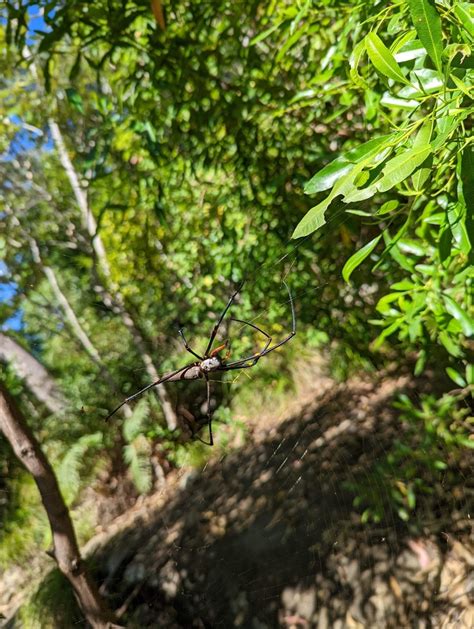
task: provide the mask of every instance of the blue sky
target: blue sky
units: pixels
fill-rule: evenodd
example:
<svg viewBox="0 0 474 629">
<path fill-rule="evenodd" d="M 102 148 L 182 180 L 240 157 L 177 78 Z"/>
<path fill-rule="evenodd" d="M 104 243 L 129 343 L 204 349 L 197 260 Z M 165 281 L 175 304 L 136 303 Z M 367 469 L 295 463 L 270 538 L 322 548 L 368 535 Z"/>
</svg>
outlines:
<svg viewBox="0 0 474 629">
<path fill-rule="evenodd" d="M 33 31 L 40 31 L 45 32 L 50 30 L 45 23 L 39 5 L 32 5 L 28 11 L 30 18 L 28 26 L 29 34 L 27 38 L 28 45 L 33 45 L 35 37 Z M 23 128 L 16 135 L 7 152 L 10 156 L 15 153 L 23 150 L 27 150 L 33 147 L 38 136 L 33 132 Z M 14 295 L 16 291 L 16 283 L 6 280 L 9 274 L 6 266 L 4 262 L 0 259 L 0 303 L 8 302 Z M 8 319 L 4 322 L 0 324 L 0 329 L 5 331 L 10 330 L 20 331 L 23 325 L 22 318 L 22 311 L 18 310 Z M 11 116 L 12 123 L 21 124 L 21 120 L 16 116 Z M 48 143 L 45 147 L 48 148 Z"/>
</svg>

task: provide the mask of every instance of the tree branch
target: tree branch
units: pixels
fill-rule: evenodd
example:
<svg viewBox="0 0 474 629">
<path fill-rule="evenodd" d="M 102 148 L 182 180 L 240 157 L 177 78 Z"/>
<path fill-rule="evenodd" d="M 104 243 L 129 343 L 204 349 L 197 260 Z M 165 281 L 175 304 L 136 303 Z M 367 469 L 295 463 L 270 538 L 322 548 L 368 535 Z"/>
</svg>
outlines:
<svg viewBox="0 0 474 629">
<path fill-rule="evenodd" d="M 98 590 L 87 572 L 81 557 L 70 515 L 62 497 L 54 471 L 12 398 L 0 382 L 0 429 L 11 445 L 17 457 L 35 479 L 52 531 L 54 550 L 54 557 L 61 572 L 71 584 L 84 616 L 94 629 L 110 629 L 116 626 L 114 616 L 100 596 Z"/>
</svg>

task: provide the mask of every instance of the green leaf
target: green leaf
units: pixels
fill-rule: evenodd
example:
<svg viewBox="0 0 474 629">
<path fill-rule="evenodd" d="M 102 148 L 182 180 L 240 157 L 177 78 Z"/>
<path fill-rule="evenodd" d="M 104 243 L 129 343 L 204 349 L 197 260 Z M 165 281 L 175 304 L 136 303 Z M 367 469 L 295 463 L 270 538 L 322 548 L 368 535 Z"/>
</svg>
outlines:
<svg viewBox="0 0 474 629">
<path fill-rule="evenodd" d="M 375 158 L 380 159 L 380 151 L 390 150 L 390 142 L 385 138 L 377 138 L 371 149 L 366 148 L 368 143 L 364 146 L 349 151 L 346 155 L 349 159 L 358 159 L 358 161 L 352 165 L 351 169 L 343 175 L 339 177 L 329 195 L 319 204 L 311 209 L 303 218 L 297 226 L 291 238 L 298 238 L 309 234 L 319 228 L 324 224 L 324 213 L 331 204 L 334 210 L 340 209 L 344 205 L 339 201 L 334 200 L 340 196 L 345 199 L 346 204 L 351 195 L 356 194 L 363 198 L 373 195 L 375 189 L 366 189 L 358 190 L 355 183 L 365 168 L 369 167 Z M 390 137 L 390 141 L 397 136 L 393 133 Z M 361 159 L 361 155 L 366 156 Z"/>
<path fill-rule="evenodd" d="M 439 333 L 439 340 L 448 352 L 448 353 L 457 358 L 462 356 L 462 352 L 458 344 L 454 343 L 449 334 L 444 330 Z"/>
<path fill-rule="evenodd" d="M 425 367 L 426 361 L 427 355 L 426 357 L 426 352 L 425 350 L 421 350 L 415 365 L 414 371 L 414 375 L 418 377 L 423 371 Z"/>
<path fill-rule="evenodd" d="M 465 372 L 466 376 L 466 380 L 468 384 L 473 385 L 474 385 L 474 364 L 469 363 L 466 366 Z"/>
<path fill-rule="evenodd" d="M 446 370 L 447 375 L 449 376 L 451 380 L 457 384 L 457 385 L 462 387 L 466 386 L 466 383 L 464 379 L 461 374 L 454 369 L 450 367 L 447 367 Z"/>
<path fill-rule="evenodd" d="M 375 184 L 378 191 L 383 192 L 388 190 L 403 181 L 412 174 L 417 167 L 421 165 L 430 154 L 432 150 L 430 145 L 415 147 L 397 155 L 387 162 L 382 171 L 382 178 Z"/>
<path fill-rule="evenodd" d="M 438 132 L 435 138 L 431 143 L 433 151 L 437 152 L 436 151 L 444 145 L 456 128 L 461 123 L 461 119 L 459 116 L 447 115 L 437 118 L 436 123 Z"/>
<path fill-rule="evenodd" d="M 373 65 L 380 73 L 397 82 L 401 82 L 408 85 L 410 84 L 403 74 L 400 67 L 397 63 L 394 57 L 390 51 L 383 43 L 376 33 L 372 32 L 367 35 L 365 39 L 367 53 Z"/>
<path fill-rule="evenodd" d="M 380 240 L 382 236 L 380 235 L 373 239 L 349 258 L 346 262 L 344 266 L 342 271 L 342 275 L 345 281 L 348 282 L 351 275 L 354 270 L 369 256 L 376 246 Z"/>
<path fill-rule="evenodd" d="M 299 238 L 307 235 L 315 231 L 321 227 L 326 223 L 325 214 L 328 205 L 324 202 L 310 209 L 297 226 L 293 233 L 292 238 Z"/>
<path fill-rule="evenodd" d="M 440 261 L 443 262 L 448 258 L 451 252 L 452 235 L 451 231 L 448 227 L 443 230 L 439 238 L 438 249 L 439 251 Z"/>
<path fill-rule="evenodd" d="M 410 72 L 410 79 L 413 85 L 417 85 L 419 87 L 415 91 L 411 91 L 411 87 L 407 87 L 400 90 L 399 95 L 402 95 L 406 97 L 415 98 L 424 94 L 432 93 L 440 90 L 444 84 L 443 78 L 438 71 L 428 68 L 420 68 Z"/>
<path fill-rule="evenodd" d="M 377 212 L 377 214 L 382 215 L 389 213 L 393 211 L 398 208 L 399 204 L 399 200 L 391 200 L 386 202 L 381 206 Z"/>
<path fill-rule="evenodd" d="M 472 248 L 474 248 L 474 146 L 467 146 L 463 152 L 461 162 L 461 171 L 462 193 L 466 209 L 465 226 L 468 238 Z"/>
<path fill-rule="evenodd" d="M 133 443 L 124 446 L 124 459 L 129 465 L 132 479 L 139 492 L 143 494 L 148 493 L 152 486 L 152 470 L 150 462 L 150 454 L 149 449 L 143 438 L 135 440 Z"/>
<path fill-rule="evenodd" d="M 459 2 L 455 4 L 454 11 L 455 14 L 466 30 L 474 38 L 474 8 L 471 3 L 465 2 Z"/>
<path fill-rule="evenodd" d="M 149 404 L 146 399 L 142 399 L 135 407 L 131 416 L 126 418 L 123 424 L 123 434 L 126 441 L 130 443 L 139 435 L 144 431 L 145 422 L 149 414 Z"/>
<path fill-rule="evenodd" d="M 453 74 L 452 73 L 450 77 L 456 85 L 468 98 L 472 99 L 473 95 L 472 88 L 465 83 L 463 82 L 457 77 Z"/>
<path fill-rule="evenodd" d="M 352 164 L 359 162 L 362 158 L 368 158 L 377 155 L 377 153 L 388 147 L 396 138 L 397 134 L 388 134 L 368 141 L 342 154 L 319 171 L 306 183 L 304 190 L 305 194 L 311 194 L 328 189 L 333 186 L 336 181 L 350 170 Z"/>
<path fill-rule="evenodd" d="M 419 38 L 438 71 L 442 72 L 442 63 L 441 59 L 443 51 L 442 38 L 441 20 L 433 2 L 430 0 L 407 0 L 409 7 L 413 23 Z"/>
<path fill-rule="evenodd" d="M 474 321 L 452 298 L 446 295 L 443 295 L 443 299 L 446 305 L 446 309 L 451 316 L 459 322 L 465 335 L 468 337 L 472 336 L 474 333 Z"/>
<path fill-rule="evenodd" d="M 81 113 L 84 114 L 83 100 L 79 93 L 73 88 L 67 88 L 65 91 L 68 100 L 72 107 Z"/>
<path fill-rule="evenodd" d="M 266 38 L 281 26 L 281 22 L 277 22 L 253 38 L 251 40 L 249 45 L 252 46 L 258 43 Z"/>
<path fill-rule="evenodd" d="M 401 520 L 402 520 L 405 522 L 407 522 L 408 521 L 410 517 L 408 512 L 403 508 L 399 508 L 398 510 L 398 514 Z"/>
<path fill-rule="evenodd" d="M 407 279 L 394 283 L 389 287 L 393 290 L 400 291 L 408 291 L 413 290 L 416 286 L 414 283 Z"/>
<path fill-rule="evenodd" d="M 427 166 L 418 169 L 412 176 L 412 180 L 413 186 L 415 191 L 419 192 L 423 190 L 425 184 L 432 175 L 432 169 Z M 432 158 L 429 158 L 428 163 L 432 164 Z"/>
<path fill-rule="evenodd" d="M 407 492 L 407 503 L 409 507 L 409 508 L 413 510 L 416 506 L 416 496 L 414 491 L 412 487 L 408 485 Z"/>
<path fill-rule="evenodd" d="M 422 124 L 413 142 L 413 148 L 422 148 L 426 147 L 429 143 L 431 139 L 433 127 L 433 119 L 429 118 Z"/>
<path fill-rule="evenodd" d="M 308 195 L 331 188 L 337 180 L 349 171 L 354 165 L 340 157 L 330 163 L 312 177 L 306 184 L 304 188 L 304 193 Z"/>
</svg>

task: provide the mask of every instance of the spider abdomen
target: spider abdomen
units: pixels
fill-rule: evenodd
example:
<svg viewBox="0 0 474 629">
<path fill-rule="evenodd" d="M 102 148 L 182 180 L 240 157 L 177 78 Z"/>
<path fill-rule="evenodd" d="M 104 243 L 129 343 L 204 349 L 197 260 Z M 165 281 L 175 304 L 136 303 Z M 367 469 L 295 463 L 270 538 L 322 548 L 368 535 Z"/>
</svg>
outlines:
<svg viewBox="0 0 474 629">
<path fill-rule="evenodd" d="M 215 370 L 219 368 L 221 366 L 221 362 L 219 358 L 217 357 L 212 357 L 204 359 L 200 364 L 200 367 L 202 371 L 206 372 L 210 372 Z"/>
</svg>

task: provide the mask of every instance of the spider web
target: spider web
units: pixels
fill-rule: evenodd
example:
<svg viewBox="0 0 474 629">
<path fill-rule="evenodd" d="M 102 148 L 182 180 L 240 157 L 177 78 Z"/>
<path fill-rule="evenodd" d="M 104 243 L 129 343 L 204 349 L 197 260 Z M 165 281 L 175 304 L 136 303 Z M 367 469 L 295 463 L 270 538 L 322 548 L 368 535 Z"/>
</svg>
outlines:
<svg viewBox="0 0 474 629">
<path fill-rule="evenodd" d="M 370 473 L 373 464 L 385 454 L 398 434 L 399 422 L 389 403 L 395 394 L 409 386 L 405 378 L 385 378 L 376 382 L 355 377 L 345 384 L 336 384 L 313 365 L 312 378 L 305 384 L 304 401 L 273 415 L 270 410 L 253 425 L 250 440 L 231 453 L 214 458 L 200 469 L 181 471 L 172 489 L 167 489 L 144 510 L 140 521 L 128 525 L 103 552 L 106 557 L 116 548 L 128 548 L 114 575 L 109 573 L 110 590 L 136 591 L 129 609 L 131 626 L 208 627 L 338 627 L 410 627 L 423 618 L 437 626 L 461 626 L 469 619 L 469 567 L 472 556 L 469 546 L 471 495 L 468 485 L 458 484 L 457 495 L 425 502 L 419 516 L 407 527 L 387 505 L 380 523 L 362 524 L 349 487 L 361 479 L 383 496 L 384 490 Z M 459 464 L 458 472 L 467 472 L 466 462 Z"/>
<path fill-rule="evenodd" d="M 191 448 L 183 467 L 162 492 L 145 502 L 137 519 L 127 523 L 99 552 L 99 564 L 116 566 L 105 571 L 108 595 L 129 601 L 126 614 L 131 627 L 385 627 L 434 626 L 471 626 L 473 585 L 470 575 L 473 558 L 471 517 L 473 490 L 468 456 L 452 462 L 444 475 L 439 475 L 425 496 L 421 491 L 407 523 L 400 518 L 390 492 L 394 489 L 378 473 L 382 462 L 389 479 L 401 476 L 395 463 L 390 469 L 390 454 L 405 430 L 407 440 L 411 433 L 392 403 L 403 393 L 418 397 L 417 385 L 410 376 L 383 374 L 352 377 L 345 384 L 332 379 L 322 358 L 309 353 L 294 363 L 294 388 L 281 397 L 261 386 L 255 388 L 263 402 L 255 399 L 255 409 L 239 412 L 238 396 L 245 394 L 245 385 L 237 390 L 230 424 L 214 423 L 216 450 L 205 464 L 196 465 Z M 361 521 L 368 502 L 354 503 L 363 486 L 379 506 L 379 517 Z M 246 426 L 245 439 L 234 426 Z M 250 377 L 258 381 L 262 374 L 252 370 Z M 256 313 L 255 320 L 265 318 L 266 311 Z M 288 303 L 281 301 L 283 314 Z M 319 290 L 308 286 L 306 292 Z"/>
<path fill-rule="evenodd" d="M 129 627 L 383 627 L 434 626 L 472 626 L 472 566 L 474 555 L 470 541 L 473 486 L 469 459 L 453 461 L 445 476 L 436 481 L 432 495 L 422 496 L 408 523 L 402 521 L 394 509 L 388 488 L 376 473 L 377 465 L 386 459 L 403 428 L 393 402 L 399 393 L 416 392 L 411 378 L 388 375 L 353 377 L 343 384 L 329 377 L 324 361 L 310 352 L 293 363 L 294 388 L 279 397 L 263 377 L 265 361 L 239 378 L 251 377 L 257 412 L 239 411 L 239 397 L 245 394 L 245 384 L 227 394 L 227 403 L 234 402 L 229 423 L 215 422 L 214 433 L 218 445 L 206 463 L 196 464 L 196 452 L 191 446 L 179 470 L 170 474 L 165 488 L 146 499 L 112 525 L 94 555 L 98 578 L 103 580 L 102 590 L 114 609 L 122 609 Z M 381 506 L 381 521 L 360 522 L 365 505 L 353 506 L 360 486 L 367 487 Z M 291 284 L 296 249 L 272 263 Z M 205 418 L 203 382 L 191 394 L 197 420 Z M 307 295 L 315 299 L 322 287 L 315 284 L 293 294 L 296 304 Z M 214 384 L 215 406 L 226 400 L 226 385 Z M 281 321 L 291 323 L 287 296 L 280 302 Z M 269 308 L 262 309 L 249 321 L 264 322 Z M 175 384 L 178 397 L 188 391 L 191 383 Z M 281 367 L 281 355 L 271 358 Z M 245 426 L 245 438 L 235 426 Z"/>
<path fill-rule="evenodd" d="M 392 406 L 398 393 L 414 392 L 410 377 L 378 376 L 353 377 L 343 385 L 329 377 L 322 361 L 308 355 L 294 361 L 295 388 L 279 399 L 269 381 L 262 379 L 262 362 L 256 371 L 241 375 L 264 383 L 254 389 L 257 412 L 238 413 L 238 397 L 246 392 L 244 385 L 227 395 L 227 402 L 237 399 L 228 424 L 216 421 L 215 433 L 218 446 L 207 463 L 196 465 L 195 452 L 191 447 L 179 471 L 170 474 L 165 488 L 137 505 L 133 513 L 118 519 L 95 554 L 98 577 L 103 579 L 102 590 L 114 609 L 123 609 L 129 627 L 354 627 L 473 626 L 472 604 L 474 551 L 470 542 L 473 486 L 469 459 L 453 460 L 445 474 L 436 481 L 431 495 L 422 496 L 408 523 L 403 522 L 394 510 L 389 490 L 376 472 L 379 461 L 385 461 L 402 429 L 399 415 Z M 299 249 L 304 240 L 263 267 L 291 284 Z M 360 522 L 365 505 L 353 506 L 361 486 L 368 488 L 381 510 L 380 522 Z M 190 392 L 197 421 L 205 419 L 203 382 Z M 318 298 L 323 287 L 316 283 L 293 293 L 296 304 L 305 297 Z M 281 321 L 290 323 L 289 303 L 286 294 L 280 301 Z M 215 407 L 226 398 L 226 385 L 214 384 Z M 263 324 L 271 306 L 256 311 L 249 321 Z M 190 391 L 191 383 L 174 384 L 178 398 Z M 250 291 L 261 268 L 248 275 Z M 234 427 L 246 426 L 245 439 Z"/>
</svg>

